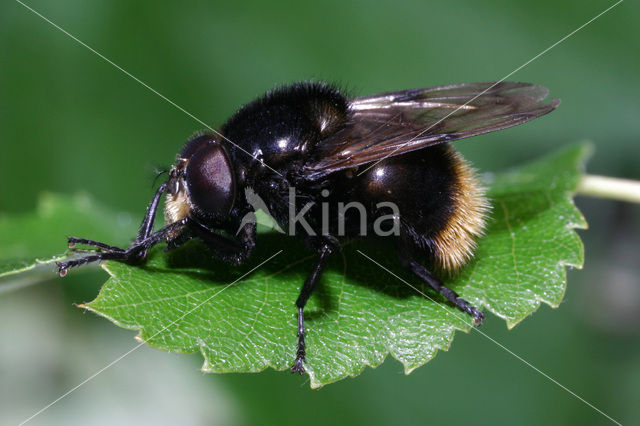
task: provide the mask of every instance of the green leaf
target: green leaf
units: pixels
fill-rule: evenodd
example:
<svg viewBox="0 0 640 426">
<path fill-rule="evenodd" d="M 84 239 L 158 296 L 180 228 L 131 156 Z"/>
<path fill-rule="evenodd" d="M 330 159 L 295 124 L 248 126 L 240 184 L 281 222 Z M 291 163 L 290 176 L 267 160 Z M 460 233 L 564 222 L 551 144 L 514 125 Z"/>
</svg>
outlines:
<svg viewBox="0 0 640 426">
<path fill-rule="evenodd" d="M 0 215 L 0 277 L 3 277 L 31 270 L 40 265 L 45 265 L 64 258 L 64 254 L 52 256 L 52 253 L 63 253 L 66 248 L 66 237 L 70 235 L 90 235 L 94 238 L 108 240 L 114 243 L 123 244 L 132 239 L 137 225 L 132 222 L 131 215 L 127 213 L 116 214 L 109 212 L 91 200 L 87 195 L 65 196 L 46 193 L 39 198 L 37 212 L 24 215 Z"/>
<path fill-rule="evenodd" d="M 586 159 L 591 153 L 590 145 L 580 145 L 565 149 L 548 157 L 512 171 L 498 175 L 490 187 L 489 195 L 493 206 L 492 219 L 485 238 L 480 242 L 475 259 L 455 280 L 465 287 L 464 295 L 473 300 L 479 300 L 493 313 L 506 320 L 508 327 L 512 328 L 544 302 L 552 307 L 558 307 L 563 298 L 566 286 L 566 266 L 581 268 L 583 261 L 583 245 L 574 228 L 587 229 L 587 223 L 571 199 L 581 178 Z"/>
<path fill-rule="evenodd" d="M 154 347 L 173 352 L 202 352 L 204 359 L 203 372 L 254 372 L 270 367 L 280 370 L 288 369 L 294 360 L 296 347 L 296 300 L 300 287 L 313 264 L 314 256 L 294 239 L 275 233 L 260 233 L 258 246 L 250 264 L 234 269 L 211 259 L 202 244 L 192 242 L 169 254 L 156 248 L 143 266 L 134 266 L 113 262 L 103 264 L 110 276 L 95 300 L 83 306 L 109 319 L 119 326 L 140 331 L 138 339 Z M 402 363 L 407 373 L 429 361 L 439 349 L 448 349 L 456 330 L 470 331 L 471 319 L 446 303 L 412 276 L 399 268 L 392 248 L 367 241 L 346 245 L 328 266 L 321 283 L 305 309 L 307 332 L 307 368 L 313 388 L 361 373 L 366 366 L 376 367 L 390 354 Z M 511 328 L 538 308 L 542 302 L 557 308 L 565 291 L 565 266 L 582 266 L 583 248 L 574 228 L 585 228 L 586 224 L 572 201 L 589 148 L 581 145 L 571 147 L 523 167 L 495 176 L 489 190 L 493 209 L 486 236 L 480 240 L 475 259 L 454 277 L 447 278 L 446 282 L 471 303 L 506 320 Z M 426 294 L 426 298 L 357 252 L 363 253 Z M 72 234 L 94 238 L 97 232 L 85 235 L 74 229 Z M 247 277 L 240 277 L 257 266 Z M 105 242 L 116 242 L 110 236 Z"/>
</svg>

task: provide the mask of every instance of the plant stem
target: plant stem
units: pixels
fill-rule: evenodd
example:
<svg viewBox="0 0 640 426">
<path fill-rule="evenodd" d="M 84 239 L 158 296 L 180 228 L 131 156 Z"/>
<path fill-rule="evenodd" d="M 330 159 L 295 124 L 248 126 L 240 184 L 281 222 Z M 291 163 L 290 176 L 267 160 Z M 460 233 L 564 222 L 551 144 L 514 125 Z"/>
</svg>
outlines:
<svg viewBox="0 0 640 426">
<path fill-rule="evenodd" d="M 595 197 L 607 198 L 636 203 L 640 203 L 640 182 L 631 180 L 592 175 L 585 174 L 582 178 L 577 189 L 577 194 Z"/>
</svg>

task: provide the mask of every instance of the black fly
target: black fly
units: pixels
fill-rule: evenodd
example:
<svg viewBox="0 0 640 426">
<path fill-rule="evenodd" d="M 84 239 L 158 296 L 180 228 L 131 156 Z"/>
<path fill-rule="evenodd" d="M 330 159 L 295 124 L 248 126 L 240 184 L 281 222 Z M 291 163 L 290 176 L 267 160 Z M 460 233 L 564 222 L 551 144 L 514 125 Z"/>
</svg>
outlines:
<svg viewBox="0 0 640 426">
<path fill-rule="evenodd" d="M 444 285 L 431 270 L 453 270 L 465 264 L 473 254 L 476 239 L 483 231 L 488 204 L 473 171 L 448 142 L 521 124 L 552 111 L 560 101 L 542 102 L 548 92 L 546 88 L 525 83 L 500 82 L 496 83 L 473 83 L 400 91 L 349 99 L 334 87 L 320 83 L 299 83 L 272 91 L 243 107 L 222 126 L 219 133 L 199 132 L 187 141 L 168 174 L 168 178 L 157 190 L 149 206 L 137 236 L 128 249 L 122 249 L 95 241 L 71 237 L 68 244 L 86 244 L 100 249 L 93 254 L 58 264 L 60 274 L 64 276 L 69 268 L 100 260 L 116 260 L 131 263 L 142 262 L 153 245 L 164 241 L 172 249 L 195 237 L 202 240 L 215 257 L 237 266 L 250 257 L 256 244 L 256 223 L 244 219 L 255 211 L 248 193 L 257 196 L 279 226 L 302 239 L 319 257 L 303 285 L 296 303 L 298 310 L 298 349 L 291 371 L 304 373 L 305 350 L 303 309 L 321 276 L 328 259 L 346 240 L 367 235 L 382 217 L 391 217 L 394 229 L 382 232 L 395 243 L 401 264 L 480 324 L 484 314 Z M 156 211 L 163 194 L 165 227 L 153 233 Z M 343 208 L 342 215 L 327 219 L 323 205 Z M 392 216 L 379 206 L 386 203 L 395 206 Z M 349 210 L 344 208 L 345 203 L 361 207 Z M 296 221 L 303 212 L 305 219 Z"/>
</svg>

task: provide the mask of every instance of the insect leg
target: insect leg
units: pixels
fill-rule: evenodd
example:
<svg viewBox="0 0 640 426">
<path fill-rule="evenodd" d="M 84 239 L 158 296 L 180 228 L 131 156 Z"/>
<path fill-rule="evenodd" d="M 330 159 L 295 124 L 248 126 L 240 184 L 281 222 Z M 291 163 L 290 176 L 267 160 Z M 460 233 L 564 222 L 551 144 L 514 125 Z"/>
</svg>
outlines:
<svg viewBox="0 0 640 426">
<path fill-rule="evenodd" d="M 123 249 L 113 246 L 100 242 L 92 240 L 89 240 L 81 238 L 72 237 L 68 237 L 69 248 L 73 248 L 77 244 L 89 245 L 92 246 L 109 251 L 124 251 Z"/>
<path fill-rule="evenodd" d="M 211 230 L 202 224 L 194 220 L 190 220 L 188 229 L 194 236 L 202 240 L 213 254 L 215 258 L 234 265 L 241 265 L 252 253 L 256 243 L 256 228 L 255 224 L 249 223 L 242 228 L 237 237 L 231 238 L 220 234 Z"/>
<path fill-rule="evenodd" d="M 462 298 L 454 291 L 445 286 L 445 284 L 423 265 L 416 260 L 415 253 L 419 253 L 422 249 L 416 240 L 410 228 L 402 228 L 403 232 L 401 232 L 400 238 L 396 241 L 398 258 L 401 264 L 433 289 L 441 294 L 450 302 L 460 309 L 473 317 L 476 325 L 480 325 L 484 319 L 484 315 L 478 309 Z"/>
<path fill-rule="evenodd" d="M 305 343 L 305 338 L 304 315 L 303 310 L 316 285 L 320 278 L 329 256 L 333 251 L 333 247 L 329 245 L 324 245 L 321 250 L 318 260 L 314 268 L 309 275 L 301 289 L 299 296 L 296 302 L 298 309 L 298 343 L 296 360 L 290 371 L 302 374 L 305 372 L 303 364 L 306 356 Z"/>
<path fill-rule="evenodd" d="M 101 252 L 64 262 L 56 262 L 60 276 L 66 275 L 68 269 L 74 267 L 101 260 L 117 260 L 129 263 L 135 263 L 144 259 L 149 249 L 159 242 L 166 241 L 173 232 L 180 227 L 184 226 L 187 221 L 186 219 L 173 223 L 150 235 L 142 241 L 135 241 L 128 249 L 124 250 L 116 248 L 118 250 L 110 250 Z M 102 248 L 108 246 L 100 244 Z"/>
<path fill-rule="evenodd" d="M 408 263 L 408 269 L 410 270 L 423 281 L 436 291 L 443 295 L 444 297 L 460 309 L 473 317 L 476 325 L 480 325 L 484 319 L 484 315 L 480 311 L 465 300 L 459 297 L 457 293 L 445 286 L 443 282 L 436 277 L 425 267 L 414 260 L 410 260 Z"/>
<path fill-rule="evenodd" d="M 166 190 L 167 184 L 165 183 L 159 187 L 149 205 L 137 236 L 134 242 L 138 242 L 143 240 L 151 234 L 160 198 Z M 77 244 L 87 245 L 112 252 L 125 252 L 123 249 L 100 242 L 76 237 L 68 237 L 68 243 L 70 248 L 74 247 Z"/>
<path fill-rule="evenodd" d="M 158 189 L 155 194 L 148 206 L 144 219 L 139 229 L 138 235 L 135 241 L 141 241 L 147 238 L 152 232 L 156 214 L 161 196 L 166 192 L 167 183 L 163 183 Z"/>
</svg>

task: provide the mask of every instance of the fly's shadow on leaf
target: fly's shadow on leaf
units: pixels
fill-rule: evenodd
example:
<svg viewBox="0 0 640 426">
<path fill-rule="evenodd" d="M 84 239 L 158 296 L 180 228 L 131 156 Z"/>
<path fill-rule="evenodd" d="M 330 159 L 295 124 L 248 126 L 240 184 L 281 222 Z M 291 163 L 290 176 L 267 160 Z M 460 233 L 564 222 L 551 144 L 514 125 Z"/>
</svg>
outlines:
<svg viewBox="0 0 640 426">
<path fill-rule="evenodd" d="M 150 272 L 160 272 L 210 280 L 212 286 L 222 286 L 233 282 L 271 256 L 281 250 L 281 256 L 287 259 L 288 265 L 284 267 L 278 262 L 268 262 L 260 267 L 263 273 L 281 281 L 290 283 L 294 289 L 300 289 L 306 277 L 314 267 L 317 256 L 295 238 L 272 232 L 259 235 L 255 251 L 250 259 L 241 266 L 231 266 L 214 257 L 205 244 L 198 240 L 193 240 L 171 251 L 164 257 L 159 253 L 162 249 L 156 248 L 149 254 L 149 261 L 139 267 Z M 344 276 L 344 279 L 355 285 L 362 286 L 398 299 L 404 299 L 416 294 L 414 290 L 398 281 L 390 275 L 384 276 L 378 280 L 366 279 L 362 273 L 363 269 L 375 269 L 379 267 L 357 253 L 357 250 L 363 250 L 381 260 L 391 259 L 395 260 L 397 256 L 394 250 L 382 240 L 370 239 L 365 243 L 361 241 L 352 241 L 344 245 L 341 251 L 330 260 L 326 268 Z M 306 313 L 305 317 L 310 320 L 335 309 L 335 295 L 328 290 L 321 279 L 311 297 L 320 300 L 322 309 Z M 395 270 L 394 272 L 406 280 L 412 280 L 410 273 Z M 362 268 L 346 267 L 355 261 L 361 264 Z M 444 300 L 439 294 L 434 293 L 429 297 Z M 384 266 L 397 269 L 397 264 Z M 290 303 L 293 310 L 295 298 Z M 245 279 L 251 279 L 250 274 Z"/>
<path fill-rule="evenodd" d="M 182 275 L 208 281 L 215 287 L 223 287 L 237 281 L 241 277 L 247 274 L 242 281 L 252 280 L 252 273 L 248 273 L 257 267 L 266 259 L 281 251 L 280 257 L 288 257 L 288 265 L 283 266 L 282 262 L 268 262 L 259 267 L 260 273 L 283 282 L 291 283 L 292 288 L 300 288 L 304 282 L 300 278 L 311 270 L 315 256 L 300 243 L 288 237 L 275 233 L 259 234 L 259 241 L 252 256 L 242 266 L 232 266 L 218 259 L 214 258 L 212 253 L 205 244 L 198 240 L 192 240 L 182 246 L 170 251 L 167 256 L 162 256 L 159 249 L 155 249 L 150 253 L 148 262 L 140 266 L 150 272 L 157 272 L 173 274 L 177 276 Z M 321 297 L 323 306 L 330 310 L 331 305 L 328 297 Z M 322 286 L 320 282 L 318 295 L 323 295 Z M 291 303 L 293 313 L 295 299 Z M 242 287 L 243 281 L 236 284 Z M 296 256 L 293 260 L 290 256 Z"/>
</svg>

